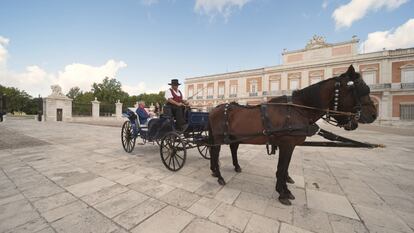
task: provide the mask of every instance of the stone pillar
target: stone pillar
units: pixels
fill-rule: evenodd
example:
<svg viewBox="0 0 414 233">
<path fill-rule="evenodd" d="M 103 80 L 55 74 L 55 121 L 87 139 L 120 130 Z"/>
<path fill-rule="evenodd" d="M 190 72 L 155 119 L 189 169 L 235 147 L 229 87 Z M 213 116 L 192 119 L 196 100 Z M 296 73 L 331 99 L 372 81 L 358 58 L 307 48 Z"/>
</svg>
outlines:
<svg viewBox="0 0 414 233">
<path fill-rule="evenodd" d="M 116 106 L 116 117 L 118 118 L 122 118 L 122 105 L 123 105 L 120 101 L 119 99 L 115 104 Z"/>
<path fill-rule="evenodd" d="M 94 118 L 98 118 L 100 113 L 100 103 L 97 99 L 96 96 L 94 101 L 91 101 L 92 105 L 92 117 Z"/>
</svg>

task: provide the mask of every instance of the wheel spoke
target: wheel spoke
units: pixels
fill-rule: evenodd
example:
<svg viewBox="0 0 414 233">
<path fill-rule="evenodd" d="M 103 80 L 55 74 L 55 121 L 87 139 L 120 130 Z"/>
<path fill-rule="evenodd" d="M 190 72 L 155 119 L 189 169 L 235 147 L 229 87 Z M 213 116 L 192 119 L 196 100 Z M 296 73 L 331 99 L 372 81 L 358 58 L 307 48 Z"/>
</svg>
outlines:
<svg viewBox="0 0 414 233">
<path fill-rule="evenodd" d="M 185 159 L 177 154 L 175 155 L 183 161 Z"/>
<path fill-rule="evenodd" d="M 173 162 L 172 160 L 173 164 L 173 170 L 175 170 L 175 160 L 174 159 L 175 155 L 171 155 Z"/>
<path fill-rule="evenodd" d="M 182 167 L 181 166 L 176 156 L 174 156 L 174 158 L 177 162 L 178 167 Z"/>
</svg>

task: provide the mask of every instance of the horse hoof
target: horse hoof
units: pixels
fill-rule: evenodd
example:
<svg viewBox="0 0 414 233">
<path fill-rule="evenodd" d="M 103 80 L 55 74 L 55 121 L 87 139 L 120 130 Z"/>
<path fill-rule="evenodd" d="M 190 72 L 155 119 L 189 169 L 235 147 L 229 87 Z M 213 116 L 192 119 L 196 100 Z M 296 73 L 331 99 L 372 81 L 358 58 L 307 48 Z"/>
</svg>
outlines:
<svg viewBox="0 0 414 233">
<path fill-rule="evenodd" d="M 294 184 L 296 182 L 289 176 L 288 175 L 286 182 L 292 184 Z"/>
<path fill-rule="evenodd" d="M 227 183 L 223 180 L 225 179 L 220 178 L 222 179 L 218 179 L 218 183 L 223 186 Z"/>
<path fill-rule="evenodd" d="M 291 201 L 287 198 L 282 198 L 280 197 L 278 198 L 281 204 L 282 203 L 283 205 L 287 205 L 290 206 L 291 205 Z"/>
<path fill-rule="evenodd" d="M 235 170 L 238 174 L 239 173 L 242 171 L 241 167 L 235 167 L 234 171 Z"/>
<path fill-rule="evenodd" d="M 287 196 L 287 198 L 291 200 L 295 200 L 295 196 L 291 193 L 288 193 Z"/>
</svg>

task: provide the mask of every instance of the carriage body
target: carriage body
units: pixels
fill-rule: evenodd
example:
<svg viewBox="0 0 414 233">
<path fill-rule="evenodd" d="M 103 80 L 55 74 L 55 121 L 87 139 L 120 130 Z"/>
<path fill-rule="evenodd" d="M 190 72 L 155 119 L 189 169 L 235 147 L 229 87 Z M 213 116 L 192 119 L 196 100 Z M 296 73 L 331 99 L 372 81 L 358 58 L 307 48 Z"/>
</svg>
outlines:
<svg viewBox="0 0 414 233">
<path fill-rule="evenodd" d="M 156 143 L 160 148 L 160 153 L 162 161 L 169 170 L 177 171 L 183 167 L 186 157 L 186 150 L 197 147 L 198 151 L 205 159 L 209 159 L 209 151 L 206 143 L 208 138 L 207 130 L 208 122 L 208 112 L 199 112 L 185 111 L 185 118 L 187 125 L 186 129 L 182 132 L 177 131 L 174 126 L 174 118 L 170 115 L 166 114 L 162 115 L 158 118 L 154 118 L 149 121 L 148 124 L 140 124 L 139 119 L 133 108 L 130 108 L 122 115 L 127 118 L 122 127 L 121 135 L 121 139 L 124 150 L 129 153 L 133 151 L 138 138 L 142 140 L 143 144 L 147 142 Z"/>
</svg>

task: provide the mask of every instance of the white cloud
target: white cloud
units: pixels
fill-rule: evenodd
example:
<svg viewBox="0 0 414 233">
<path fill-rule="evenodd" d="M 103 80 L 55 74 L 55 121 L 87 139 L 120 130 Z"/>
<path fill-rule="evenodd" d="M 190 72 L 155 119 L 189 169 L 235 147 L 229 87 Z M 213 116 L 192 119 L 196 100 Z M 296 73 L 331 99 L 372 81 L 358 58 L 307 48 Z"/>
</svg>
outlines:
<svg viewBox="0 0 414 233">
<path fill-rule="evenodd" d="M 9 39 L 4 37 L 0 36 L 0 70 L 5 67 L 8 56 L 8 52 L 6 48 L 9 42 Z"/>
<path fill-rule="evenodd" d="M 144 93 L 159 93 L 160 91 L 164 91 L 168 89 L 170 87 L 167 85 L 163 85 L 156 89 L 149 89 L 145 83 L 143 82 L 141 82 L 136 85 L 122 85 L 122 89 L 131 95 L 138 95 Z"/>
<path fill-rule="evenodd" d="M 368 34 L 367 40 L 361 44 L 361 48 L 362 52 L 373 52 L 382 50 L 383 48 L 390 49 L 405 48 L 410 47 L 414 47 L 414 18 L 408 20 L 408 21 L 394 30 L 382 31 L 373 32 Z"/>
<path fill-rule="evenodd" d="M 380 9 L 385 8 L 389 10 L 392 10 L 397 8 L 409 0 L 351 0 L 348 4 L 340 6 L 333 12 L 332 16 L 335 20 L 337 29 L 344 27 L 351 27 L 352 23 L 363 18 L 369 11 L 376 11 Z"/>
<path fill-rule="evenodd" d="M 211 17 L 213 17 L 218 14 L 222 15 L 226 20 L 228 19 L 235 7 L 240 9 L 247 3 L 252 0 L 196 0 L 195 6 L 194 9 L 197 13 L 209 15 Z"/>
<path fill-rule="evenodd" d="M 50 73 L 44 70 L 40 67 L 36 65 L 28 66 L 24 72 L 18 72 L 12 71 L 7 68 L 7 64 L 8 54 L 7 47 L 9 39 L 0 36 L 0 84 L 5 86 L 16 87 L 27 92 L 33 96 L 40 94 L 45 97 L 51 93 L 50 86 L 54 84 L 59 84 L 65 93 L 72 87 L 77 86 L 85 91 L 89 91 L 93 82 L 101 82 L 106 76 L 112 78 L 116 77 L 119 70 L 127 66 L 125 62 L 121 61 L 109 60 L 101 66 L 94 66 L 83 64 L 75 63 L 65 66 L 63 70 L 56 73 Z"/>
<path fill-rule="evenodd" d="M 328 0 L 324 0 L 322 4 L 322 8 L 325 9 L 328 7 Z"/>
<path fill-rule="evenodd" d="M 112 78 L 116 78 L 116 75 L 119 70 L 127 66 L 125 62 L 121 61 L 109 60 L 103 65 L 98 67 L 82 64 L 77 63 L 71 64 L 66 66 L 63 71 L 59 71 L 57 77 L 56 83 L 60 85 L 65 93 L 72 87 L 77 86 L 82 90 L 89 91 L 91 88 L 91 84 L 95 82 L 101 82 L 106 76 Z"/>
</svg>

